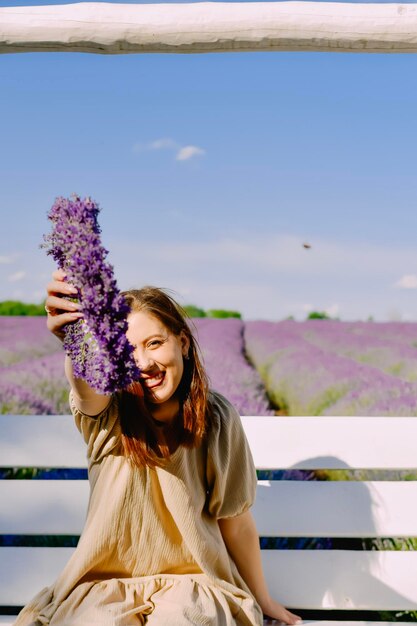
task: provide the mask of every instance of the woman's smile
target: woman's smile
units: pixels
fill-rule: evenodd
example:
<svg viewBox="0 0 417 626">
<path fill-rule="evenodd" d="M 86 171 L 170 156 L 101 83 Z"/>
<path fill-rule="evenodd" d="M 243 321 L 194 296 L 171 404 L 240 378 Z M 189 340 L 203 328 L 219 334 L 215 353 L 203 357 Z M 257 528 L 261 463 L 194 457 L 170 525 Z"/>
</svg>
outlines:
<svg viewBox="0 0 417 626">
<path fill-rule="evenodd" d="M 143 382 L 144 385 L 148 388 L 152 389 L 158 386 L 160 386 L 163 382 L 165 377 L 165 373 L 163 372 L 159 372 L 159 373 L 151 377 L 146 377 L 142 376 L 141 378 Z"/>
</svg>

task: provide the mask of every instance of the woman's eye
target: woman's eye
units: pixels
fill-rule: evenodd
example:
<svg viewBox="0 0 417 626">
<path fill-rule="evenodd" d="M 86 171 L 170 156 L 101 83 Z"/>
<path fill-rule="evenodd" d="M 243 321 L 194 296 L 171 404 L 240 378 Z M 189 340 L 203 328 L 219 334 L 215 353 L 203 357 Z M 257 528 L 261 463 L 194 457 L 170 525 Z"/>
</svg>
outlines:
<svg viewBox="0 0 417 626">
<path fill-rule="evenodd" d="M 153 341 L 148 344 L 150 348 L 151 347 L 154 347 L 158 345 L 160 345 L 161 342 L 159 340 L 155 340 Z"/>
</svg>

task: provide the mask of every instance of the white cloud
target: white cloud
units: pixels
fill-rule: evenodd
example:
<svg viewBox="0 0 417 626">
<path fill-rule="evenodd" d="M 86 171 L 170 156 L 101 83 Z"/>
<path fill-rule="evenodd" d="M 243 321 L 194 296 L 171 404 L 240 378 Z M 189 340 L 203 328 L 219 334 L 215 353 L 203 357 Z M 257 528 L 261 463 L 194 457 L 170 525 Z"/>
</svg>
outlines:
<svg viewBox="0 0 417 626">
<path fill-rule="evenodd" d="M 169 138 L 161 138 L 145 143 L 135 143 L 132 148 L 132 152 L 138 153 L 146 151 L 151 151 L 162 150 L 166 149 L 177 150 L 180 146 L 173 139 Z"/>
<path fill-rule="evenodd" d="M 191 159 L 192 158 L 199 155 L 203 155 L 205 154 L 205 150 L 196 146 L 189 145 L 189 146 L 182 147 L 178 152 L 176 156 L 176 160 L 182 161 Z"/>
<path fill-rule="evenodd" d="M 213 240 L 201 241 L 193 240 L 184 245 L 183 242 L 163 243 L 158 252 L 158 258 L 165 267 L 174 261 L 185 268 L 192 267 L 202 269 L 209 267 L 221 271 L 227 275 L 231 269 L 238 271 L 243 275 L 254 275 L 261 271 L 267 280 L 282 274 L 294 277 L 313 277 L 318 279 L 333 278 L 342 283 L 345 279 L 361 281 L 365 278 L 382 280 L 387 287 L 392 283 L 400 267 L 406 263 L 417 265 L 417 250 L 391 249 L 374 245 L 337 243 L 324 240 L 316 243 L 316 252 L 307 251 L 300 246 L 300 237 L 285 234 L 275 235 L 250 235 L 244 238 L 225 237 Z M 130 248 L 135 254 L 135 245 Z"/>
<path fill-rule="evenodd" d="M 8 256 L 2 255 L 4 256 L 0 256 L 0 264 L 9 264 L 13 263 L 14 259 L 12 256 Z"/>
<path fill-rule="evenodd" d="M 334 317 L 338 316 L 340 312 L 340 308 L 338 304 L 333 304 L 327 307 L 323 307 L 322 305 L 318 306 L 313 306 L 312 304 L 306 303 L 299 307 L 299 310 L 307 314 L 313 311 L 323 311 L 330 317 Z"/>
<path fill-rule="evenodd" d="M 338 316 L 340 312 L 340 308 L 338 304 L 336 304 L 336 303 L 332 305 L 326 308 L 325 307 L 325 312 L 328 316 L 333 317 L 334 317 Z"/>
<path fill-rule="evenodd" d="M 404 275 L 394 286 L 399 288 L 406 289 L 417 289 L 417 275 L 413 275 L 409 274 L 411 275 Z"/>
<path fill-rule="evenodd" d="M 8 276 L 9 283 L 10 282 L 17 282 L 25 278 L 26 276 L 26 272 L 24 271 L 18 271 Z"/>
<path fill-rule="evenodd" d="M 191 282 L 188 294 L 182 294 L 180 290 L 180 284 L 171 283 L 180 294 L 179 300 L 186 304 L 192 303 L 205 309 L 223 308 L 240 311 L 246 319 L 282 319 L 295 311 L 287 308 L 283 309 L 281 304 L 269 286 L 260 285 L 255 282 L 249 282 L 243 285 L 237 280 L 223 283 L 210 280 L 204 281 L 197 277 Z"/>
<path fill-rule="evenodd" d="M 148 145 L 150 150 L 171 149 L 175 149 L 179 146 L 178 145 L 175 141 L 170 138 L 164 138 L 156 140 L 155 140 L 149 143 Z"/>
<path fill-rule="evenodd" d="M 156 255 L 154 244 L 142 242 L 141 249 L 142 258 L 153 258 L 152 264 L 144 272 L 132 263 L 132 259 L 138 257 L 137 245 L 127 240 L 112 246 L 113 261 L 123 289 L 145 284 L 169 287 L 186 296 L 186 300 L 204 308 L 232 308 L 241 311 L 246 319 L 283 319 L 291 314 L 302 320 L 312 310 L 326 311 L 331 317 L 366 320 L 371 314 L 376 321 L 393 317 L 392 305 L 398 307 L 395 317 L 406 310 L 411 318 L 417 319 L 417 305 L 410 301 L 410 290 L 397 291 L 394 301 L 392 286 L 406 267 L 417 267 L 417 251 L 413 248 L 379 246 L 375 244 L 339 242 L 322 238 L 315 240 L 314 249 L 305 250 L 302 246 L 303 237 L 291 234 L 249 234 L 243 237 L 225 237 L 162 242 Z M 183 293 L 182 289 L 186 284 L 188 289 Z"/>
<path fill-rule="evenodd" d="M 139 153 L 148 151 L 171 150 L 176 151 L 175 160 L 182 161 L 188 160 L 199 155 L 205 155 L 205 150 L 199 147 L 191 145 L 182 146 L 171 138 L 161 138 L 145 143 L 135 143 L 132 147 L 132 151 L 135 153 Z"/>
<path fill-rule="evenodd" d="M 403 315 L 401 311 L 397 308 L 395 307 L 391 307 L 386 313 L 387 320 L 390 321 L 395 322 L 399 322 L 403 321 Z"/>
<path fill-rule="evenodd" d="M 367 281 L 368 289 L 377 283 L 383 285 L 388 295 L 396 276 L 401 275 L 401 269 L 405 264 L 417 266 L 417 250 L 373 245 L 340 243 L 324 240 L 316 241 L 316 253 L 304 250 L 300 245 L 300 238 L 294 235 L 282 234 L 278 235 L 270 234 L 261 235 L 249 234 L 245 237 L 237 238 L 227 237 L 204 240 L 191 240 L 185 245 L 183 241 L 164 242 L 159 248 L 155 258 L 153 244 L 142 244 L 142 250 L 145 258 L 153 257 L 162 271 L 172 267 L 181 267 L 182 272 L 212 272 L 226 277 L 236 273 L 244 280 L 255 276 L 273 285 L 283 277 L 296 281 L 303 278 L 314 279 L 317 287 L 321 280 L 331 279 L 338 283 L 342 288 Z M 137 248 L 134 242 L 125 241 L 118 245 L 119 254 L 127 261 L 137 255 Z M 311 300 L 301 299 L 300 305 Z M 112 252 L 117 253 L 115 246 Z M 315 306 L 319 306 L 314 298 Z"/>
</svg>

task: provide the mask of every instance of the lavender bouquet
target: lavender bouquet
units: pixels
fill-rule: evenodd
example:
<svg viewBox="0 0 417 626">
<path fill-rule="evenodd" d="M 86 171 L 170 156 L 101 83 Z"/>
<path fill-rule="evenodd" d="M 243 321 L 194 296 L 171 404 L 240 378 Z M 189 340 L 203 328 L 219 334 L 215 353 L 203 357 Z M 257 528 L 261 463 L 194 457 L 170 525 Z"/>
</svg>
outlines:
<svg viewBox="0 0 417 626">
<path fill-rule="evenodd" d="M 133 349 L 126 337 L 128 308 L 117 287 L 113 274 L 113 267 L 104 260 L 108 252 L 101 244 L 97 216 L 100 210 L 97 204 L 89 198 L 82 200 L 74 194 L 71 199 L 57 198 L 48 215 L 53 225 L 51 233 L 44 236 L 44 246 L 57 263 L 59 268 L 65 271 L 68 281 L 78 289 L 78 296 L 83 318 L 76 322 L 65 327 L 64 349 L 71 359 L 75 376 L 83 379 L 93 388 L 100 393 L 111 393 L 126 387 L 138 378 L 139 372 L 133 357 Z"/>
</svg>

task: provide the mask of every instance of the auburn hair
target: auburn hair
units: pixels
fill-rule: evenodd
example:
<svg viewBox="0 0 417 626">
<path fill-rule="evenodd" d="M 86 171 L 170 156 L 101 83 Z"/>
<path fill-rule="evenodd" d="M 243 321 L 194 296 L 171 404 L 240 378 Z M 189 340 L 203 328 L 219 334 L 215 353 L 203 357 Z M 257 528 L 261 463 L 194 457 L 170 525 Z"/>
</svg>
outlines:
<svg viewBox="0 0 417 626">
<path fill-rule="evenodd" d="M 209 418 L 208 379 L 201 360 L 199 346 L 190 328 L 189 317 L 184 309 L 163 289 L 149 286 L 136 290 L 129 290 L 122 293 L 131 313 L 144 312 L 156 318 L 172 335 L 179 336 L 183 331 L 190 343 L 188 358 L 184 360 L 184 371 L 176 392 L 180 405 L 179 414 L 170 427 L 165 427 L 168 438 L 178 446 L 182 445 L 188 448 L 199 447 L 207 430 Z M 137 466 L 163 466 L 170 453 L 169 448 L 159 444 L 157 434 L 158 426 L 153 418 L 149 407 L 146 402 L 141 381 L 136 381 L 119 394 L 120 419 L 124 454 Z"/>
</svg>

